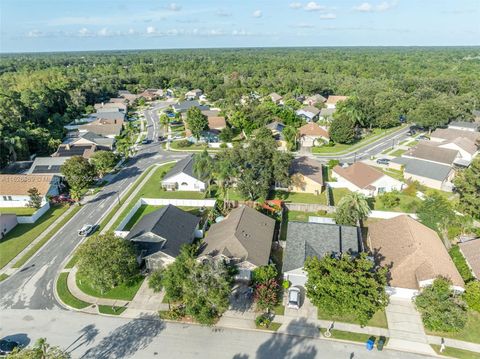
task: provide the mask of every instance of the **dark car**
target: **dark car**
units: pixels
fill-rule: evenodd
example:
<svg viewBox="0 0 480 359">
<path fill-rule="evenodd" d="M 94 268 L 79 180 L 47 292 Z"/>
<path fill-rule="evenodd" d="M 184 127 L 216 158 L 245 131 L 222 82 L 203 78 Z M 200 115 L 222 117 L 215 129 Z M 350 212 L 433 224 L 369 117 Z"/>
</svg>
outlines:
<svg viewBox="0 0 480 359">
<path fill-rule="evenodd" d="M 390 163 L 390 160 L 386 158 L 380 158 L 376 160 L 377 165 L 378 164 L 387 165 Z"/>
<path fill-rule="evenodd" d="M 158 141 L 162 142 L 166 140 L 166 137 L 164 136 L 158 136 Z"/>
<path fill-rule="evenodd" d="M 20 344 L 14 341 L 3 339 L 1 339 L 0 342 L 0 355 L 7 355 L 11 353 L 16 348 L 20 346 Z"/>
<path fill-rule="evenodd" d="M 149 144 L 151 141 L 147 139 L 145 139 L 140 142 L 143 144 Z"/>
<path fill-rule="evenodd" d="M 416 131 L 415 130 L 411 130 L 406 133 L 408 136 L 412 136 L 416 134 Z"/>
<path fill-rule="evenodd" d="M 170 124 L 172 126 L 178 126 L 183 125 L 183 122 L 181 121 L 171 121 Z"/>
</svg>

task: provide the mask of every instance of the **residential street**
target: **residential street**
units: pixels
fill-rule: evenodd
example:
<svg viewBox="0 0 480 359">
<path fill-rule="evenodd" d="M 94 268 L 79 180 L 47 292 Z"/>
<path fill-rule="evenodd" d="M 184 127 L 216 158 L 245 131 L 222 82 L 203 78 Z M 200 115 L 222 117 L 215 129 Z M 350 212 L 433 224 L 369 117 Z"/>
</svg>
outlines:
<svg viewBox="0 0 480 359">
<path fill-rule="evenodd" d="M 166 323 L 147 316 L 141 319 L 130 320 L 122 318 L 104 317 L 56 309 L 47 311 L 15 310 L 3 310 L 0 331 L 0 337 L 11 336 L 10 338 L 20 340 L 24 345 L 34 341 L 40 337 L 46 337 L 49 343 L 66 348 L 74 358 L 151 358 L 155 357 L 172 359 L 205 358 L 265 359 L 278 358 L 300 358 L 304 359 L 317 358 L 331 359 L 373 358 L 426 358 L 426 356 L 388 350 L 368 352 L 363 345 L 350 344 L 313 338 L 270 333 L 205 327 L 175 323 Z"/>
</svg>

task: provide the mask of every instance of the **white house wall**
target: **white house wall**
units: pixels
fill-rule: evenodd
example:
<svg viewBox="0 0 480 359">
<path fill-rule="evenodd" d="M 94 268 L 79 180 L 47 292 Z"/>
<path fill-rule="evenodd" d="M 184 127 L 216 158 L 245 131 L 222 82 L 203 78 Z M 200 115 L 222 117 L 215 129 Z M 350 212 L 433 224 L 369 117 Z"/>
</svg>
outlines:
<svg viewBox="0 0 480 359">
<path fill-rule="evenodd" d="M 378 195 L 378 192 L 379 188 L 384 188 L 385 192 L 390 192 L 396 190 L 400 191 L 403 187 L 403 183 L 391 177 L 385 175 L 380 178 L 376 181 L 371 184 L 376 188 L 375 191 L 374 195 Z"/>
<path fill-rule="evenodd" d="M 177 189 L 175 190 L 182 191 L 198 191 L 196 192 L 204 191 L 206 187 L 205 183 L 194 178 L 184 173 L 179 173 L 162 181 L 162 185 L 164 183 L 166 184 L 177 183 Z"/>
</svg>

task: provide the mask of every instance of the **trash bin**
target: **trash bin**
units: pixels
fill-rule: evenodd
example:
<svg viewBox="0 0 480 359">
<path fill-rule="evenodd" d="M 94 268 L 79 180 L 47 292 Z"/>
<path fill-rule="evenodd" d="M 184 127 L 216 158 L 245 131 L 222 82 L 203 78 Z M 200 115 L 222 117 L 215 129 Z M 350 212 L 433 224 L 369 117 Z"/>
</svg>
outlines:
<svg viewBox="0 0 480 359">
<path fill-rule="evenodd" d="M 375 341 L 374 339 L 370 338 L 366 343 L 366 349 L 369 351 L 373 350 Z"/>
<path fill-rule="evenodd" d="M 386 342 L 386 338 L 383 336 L 382 335 L 379 339 L 379 341 L 377 343 L 377 349 L 378 351 L 382 351 L 385 343 Z"/>
</svg>

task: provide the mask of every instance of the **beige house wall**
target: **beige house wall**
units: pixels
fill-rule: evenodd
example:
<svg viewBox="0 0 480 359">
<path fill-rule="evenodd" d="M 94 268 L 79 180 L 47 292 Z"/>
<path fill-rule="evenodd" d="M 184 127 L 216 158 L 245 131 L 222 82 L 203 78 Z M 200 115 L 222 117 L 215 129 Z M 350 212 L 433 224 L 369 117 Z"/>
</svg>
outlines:
<svg viewBox="0 0 480 359">
<path fill-rule="evenodd" d="M 319 195 L 322 191 L 322 185 L 305 176 L 301 174 L 294 174 L 292 177 L 292 184 L 289 188 L 289 192 L 309 193 Z"/>
</svg>

